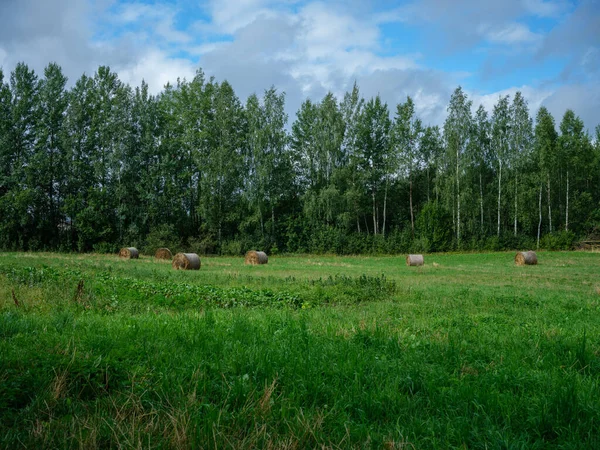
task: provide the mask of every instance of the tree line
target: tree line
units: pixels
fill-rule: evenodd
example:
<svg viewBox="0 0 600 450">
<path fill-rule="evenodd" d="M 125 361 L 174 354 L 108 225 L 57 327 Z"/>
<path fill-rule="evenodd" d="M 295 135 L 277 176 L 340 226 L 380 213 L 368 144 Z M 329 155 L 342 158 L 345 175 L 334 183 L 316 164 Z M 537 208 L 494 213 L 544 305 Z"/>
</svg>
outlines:
<svg viewBox="0 0 600 450">
<path fill-rule="evenodd" d="M 146 82 L 131 88 L 105 65 L 92 76 L 82 75 L 70 89 L 60 66 L 49 63 L 41 77 L 22 62 L 6 77 L 0 69 L 0 247 L 6 250 L 112 251 L 125 244 L 148 250 L 164 245 L 206 253 L 239 254 L 253 247 L 276 252 L 388 253 L 412 251 L 443 251 L 467 249 L 564 248 L 600 227 L 600 125 L 592 138 L 572 109 L 566 111 L 559 124 L 544 106 L 536 112 L 534 121 L 524 95 L 501 96 L 490 113 L 482 106 L 475 110 L 465 91 L 459 86 L 449 100 L 444 126 L 426 126 L 418 117 L 411 97 L 391 109 L 379 96 L 365 100 L 356 85 L 340 99 L 329 93 L 320 101 L 304 100 L 290 127 L 285 108 L 285 94 L 272 87 L 259 96 L 251 95 L 243 105 L 229 82 L 207 78 L 200 69 L 192 79 L 168 84 L 159 95 L 150 95 Z"/>
</svg>

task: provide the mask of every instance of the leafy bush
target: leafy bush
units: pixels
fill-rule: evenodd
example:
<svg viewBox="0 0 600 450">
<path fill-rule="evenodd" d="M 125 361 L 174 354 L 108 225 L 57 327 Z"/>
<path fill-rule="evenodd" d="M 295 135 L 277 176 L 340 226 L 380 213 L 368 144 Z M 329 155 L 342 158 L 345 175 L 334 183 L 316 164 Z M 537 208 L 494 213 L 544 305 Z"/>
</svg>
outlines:
<svg viewBox="0 0 600 450">
<path fill-rule="evenodd" d="M 447 211 L 438 202 L 432 201 L 425 204 L 417 218 L 416 227 L 421 237 L 426 239 L 430 251 L 446 251 L 450 249 L 452 238 L 451 234 L 452 226 L 451 219 Z"/>
<path fill-rule="evenodd" d="M 119 249 L 119 248 L 116 244 L 102 241 L 93 245 L 93 251 L 96 253 L 106 253 L 104 254 L 116 253 Z"/>
<path fill-rule="evenodd" d="M 379 277 L 368 276 L 363 274 L 359 277 L 350 277 L 342 275 L 330 276 L 328 278 L 315 280 L 310 281 L 310 285 L 330 289 L 331 298 L 337 303 L 357 303 L 367 301 L 385 300 L 396 292 L 396 285 L 395 281 L 387 279 L 383 274 Z"/>
<path fill-rule="evenodd" d="M 243 245 L 240 240 L 231 240 L 229 241 L 225 241 L 221 246 L 221 255 L 238 256 L 244 254 Z"/>
<path fill-rule="evenodd" d="M 163 224 L 156 227 L 152 228 L 146 238 L 146 242 L 143 248 L 145 253 L 153 255 L 158 248 L 166 247 L 175 253 L 181 248 L 181 242 L 177 235 L 177 234 L 173 225 Z"/>
<path fill-rule="evenodd" d="M 568 250 L 574 248 L 575 238 L 575 234 L 570 231 L 562 231 L 550 233 L 543 236 L 540 243 L 541 247 L 547 250 Z"/>
<path fill-rule="evenodd" d="M 214 236 L 210 235 L 206 235 L 203 237 L 193 237 L 188 239 L 188 243 L 186 247 L 187 251 L 199 254 L 200 255 L 213 255 L 217 253 L 217 245 L 215 241 Z"/>
</svg>

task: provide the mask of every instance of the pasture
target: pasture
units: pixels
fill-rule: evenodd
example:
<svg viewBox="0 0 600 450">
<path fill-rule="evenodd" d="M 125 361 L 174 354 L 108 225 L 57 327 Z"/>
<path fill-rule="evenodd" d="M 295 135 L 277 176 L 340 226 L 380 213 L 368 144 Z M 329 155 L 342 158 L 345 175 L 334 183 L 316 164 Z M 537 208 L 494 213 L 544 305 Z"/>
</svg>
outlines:
<svg viewBox="0 0 600 450">
<path fill-rule="evenodd" d="M 169 263 L 143 255 L 137 260 L 121 260 L 117 256 L 40 253 L 0 253 L 0 448 L 18 448 L 374 448 L 600 448 L 600 254 L 585 252 L 538 252 L 539 266 L 516 267 L 513 253 L 425 255 L 424 267 L 407 267 L 403 257 L 270 256 L 266 266 L 245 266 L 243 257 L 203 257 L 200 271 L 174 271 Z"/>
</svg>

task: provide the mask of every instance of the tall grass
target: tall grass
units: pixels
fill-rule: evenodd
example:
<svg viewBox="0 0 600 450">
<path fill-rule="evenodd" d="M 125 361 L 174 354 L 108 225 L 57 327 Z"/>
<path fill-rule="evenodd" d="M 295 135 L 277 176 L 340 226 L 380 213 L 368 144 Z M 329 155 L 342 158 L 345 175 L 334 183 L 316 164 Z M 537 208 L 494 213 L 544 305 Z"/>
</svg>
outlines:
<svg viewBox="0 0 600 450">
<path fill-rule="evenodd" d="M 320 270 L 295 271 L 306 259 L 271 259 L 269 271 L 246 267 L 227 257 L 210 260 L 197 275 L 170 271 L 168 266 L 142 261 L 138 265 L 99 257 L 88 260 L 58 255 L 0 255 L 0 447 L 10 448 L 390 448 L 598 448 L 600 411 L 600 298 L 594 276 L 600 264 L 586 254 L 547 254 L 539 267 L 517 269 L 503 262 L 508 255 L 443 255 L 422 270 L 400 266 L 401 258 L 309 258 Z M 13 289 L 20 306 L 11 299 Z"/>
</svg>

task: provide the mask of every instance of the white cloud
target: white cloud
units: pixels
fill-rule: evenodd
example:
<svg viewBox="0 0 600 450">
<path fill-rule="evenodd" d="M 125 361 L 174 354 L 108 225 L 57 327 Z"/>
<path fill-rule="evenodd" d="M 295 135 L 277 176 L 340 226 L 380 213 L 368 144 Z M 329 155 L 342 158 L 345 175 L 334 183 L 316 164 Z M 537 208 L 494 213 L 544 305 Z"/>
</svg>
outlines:
<svg viewBox="0 0 600 450">
<path fill-rule="evenodd" d="M 272 0 L 213 0 L 209 2 L 209 9 L 212 19 L 212 26 L 213 30 L 219 33 L 232 34 L 250 24 L 260 17 L 267 18 L 273 18 L 277 13 L 272 9 L 276 2 Z"/>
<path fill-rule="evenodd" d="M 0 62 L 6 75 L 19 61 L 25 61 L 39 74 L 50 60 L 58 62 L 73 83 L 83 72 L 93 74 L 99 65 L 109 65 L 126 82 L 137 85 L 145 78 L 153 92 L 159 92 L 167 81 L 192 77 L 198 65 L 219 80 L 228 79 L 243 101 L 252 92 L 260 93 L 271 85 L 287 92 L 286 109 L 292 120 L 304 97 L 320 100 L 329 90 L 339 97 L 357 81 L 365 98 L 380 94 L 392 110 L 410 94 L 425 123 L 441 124 L 445 117 L 447 104 L 453 89 L 467 77 L 464 73 L 428 69 L 418 51 L 424 51 L 423 42 L 415 42 L 415 53 L 387 54 L 381 25 L 393 23 L 400 29 L 406 26 L 426 26 L 439 39 L 434 43 L 452 53 L 458 48 L 473 49 L 485 39 L 487 49 L 502 50 L 506 56 L 518 48 L 523 61 L 535 47 L 541 62 L 547 55 L 571 55 L 579 78 L 572 86 L 534 83 L 490 93 L 469 92 L 476 108 L 482 102 L 490 111 L 501 93 L 513 96 L 517 89 L 524 93 L 533 114 L 541 104 L 547 104 L 552 112 L 560 116 L 566 107 L 572 107 L 591 128 L 598 119 L 599 28 L 597 5 L 593 0 L 584 0 L 545 37 L 528 28 L 522 16 L 556 17 L 573 8 L 565 1 L 519 0 L 491 3 L 478 0 L 426 0 L 383 11 L 361 1 L 349 2 L 250 0 L 210 0 L 205 9 L 209 17 L 183 29 L 178 25 L 184 2 L 171 6 L 159 2 L 149 5 L 140 1 L 120 4 L 114 0 L 0 0 Z M 200 59 L 198 64 L 180 56 L 187 53 Z M 502 68 L 509 71 L 512 62 L 502 60 Z M 468 85 L 476 83 L 472 72 Z"/>
<path fill-rule="evenodd" d="M 581 60 L 581 65 L 583 69 L 589 76 L 596 77 L 600 77 L 600 48 L 596 47 L 589 47 L 585 52 Z"/>
<path fill-rule="evenodd" d="M 596 83 L 589 83 L 585 84 L 577 84 L 565 85 L 549 88 L 537 87 L 526 85 L 518 87 L 512 87 L 491 93 L 485 94 L 474 92 L 468 92 L 469 96 L 473 102 L 473 112 L 477 109 L 480 104 L 490 113 L 500 97 L 508 95 L 513 98 L 517 91 L 521 92 L 528 104 L 531 117 L 534 118 L 541 106 L 545 106 L 554 117 L 557 128 L 567 108 L 573 110 L 584 122 L 588 130 L 592 130 L 600 121 L 599 113 L 600 109 L 600 85 Z"/>
<path fill-rule="evenodd" d="M 110 18 L 110 22 L 140 26 L 145 32 L 163 38 L 166 43 L 175 43 L 184 44 L 192 41 L 191 35 L 187 32 L 178 30 L 175 25 L 175 19 L 179 11 L 175 8 L 164 5 L 137 3 L 127 3 L 120 6 Z"/>
<path fill-rule="evenodd" d="M 578 84 L 564 85 L 557 88 L 551 95 L 544 99 L 543 103 L 553 115 L 558 126 L 567 108 L 572 109 L 583 121 L 590 133 L 597 125 L 600 125 L 600 83 L 589 83 L 587 84 Z"/>
<path fill-rule="evenodd" d="M 1 47 L 0 48 L 0 67 L 2 67 L 4 66 L 8 56 L 8 52 Z"/>
<path fill-rule="evenodd" d="M 134 86 L 139 86 L 142 80 L 146 81 L 151 92 L 158 93 L 169 82 L 173 85 L 178 78 L 185 78 L 189 80 L 193 78 L 195 71 L 191 61 L 184 59 L 177 59 L 169 57 L 165 52 L 155 49 L 149 49 L 146 53 L 139 55 L 135 61 L 129 64 L 117 65 L 111 68 L 116 72 L 121 80 Z"/>
<path fill-rule="evenodd" d="M 499 98 L 507 95 L 513 98 L 516 92 L 520 91 L 527 102 L 529 106 L 530 114 L 534 115 L 547 98 L 552 95 L 552 90 L 540 88 L 536 88 L 526 85 L 516 87 L 511 87 L 491 93 L 483 94 L 476 92 L 470 92 L 470 97 L 473 101 L 473 112 L 482 104 L 488 112 L 492 112 Z"/>
<path fill-rule="evenodd" d="M 298 16 L 302 24 L 302 33 L 299 40 L 309 59 L 314 59 L 332 56 L 333 52 L 343 52 L 350 48 L 374 50 L 378 48 L 380 36 L 379 28 L 374 25 L 361 21 L 349 14 L 345 14 L 340 11 L 332 9 L 323 3 L 311 3 L 302 9 Z"/>
<path fill-rule="evenodd" d="M 485 24 L 478 25 L 478 32 L 490 42 L 493 43 L 514 45 L 515 44 L 529 44 L 538 42 L 542 39 L 541 35 L 534 33 L 526 26 L 522 24 L 514 22 L 497 27 L 492 26 Z"/>
<path fill-rule="evenodd" d="M 531 13 L 540 17 L 556 17 L 568 10 L 570 7 L 570 3 L 567 1 L 555 1 L 533 0 L 524 0 L 524 5 L 527 10 Z"/>
</svg>

